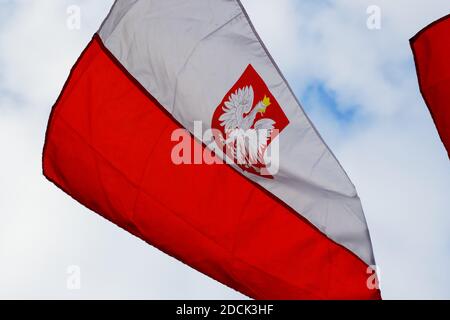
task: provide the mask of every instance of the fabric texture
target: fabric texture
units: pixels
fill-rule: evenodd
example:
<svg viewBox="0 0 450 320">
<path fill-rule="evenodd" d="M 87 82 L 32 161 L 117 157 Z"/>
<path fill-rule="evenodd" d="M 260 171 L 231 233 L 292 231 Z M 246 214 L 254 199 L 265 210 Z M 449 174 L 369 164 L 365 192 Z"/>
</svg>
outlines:
<svg viewBox="0 0 450 320">
<path fill-rule="evenodd" d="M 121 64 L 106 48 L 99 37 L 95 36 L 74 67 L 50 117 L 43 157 L 43 167 L 45 176 L 82 204 L 152 245 L 226 285 L 256 299 L 380 299 L 380 290 L 370 290 L 367 285 L 368 277 L 367 265 L 349 250 L 331 240 L 304 218 L 258 184 L 226 165 L 175 165 L 170 157 L 174 143 L 171 139 L 172 131 L 183 127 Z M 185 131 L 193 146 L 200 143 Z"/>
</svg>

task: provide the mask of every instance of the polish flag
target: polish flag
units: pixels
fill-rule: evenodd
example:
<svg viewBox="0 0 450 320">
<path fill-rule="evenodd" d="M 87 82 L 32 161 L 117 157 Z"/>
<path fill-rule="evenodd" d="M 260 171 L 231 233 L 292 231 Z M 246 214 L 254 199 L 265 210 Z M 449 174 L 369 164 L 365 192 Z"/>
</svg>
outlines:
<svg viewBox="0 0 450 320">
<path fill-rule="evenodd" d="M 239 0 L 162 0 L 144 1 L 118 0 L 74 67 L 50 115 L 43 156 L 44 175 L 57 186 L 82 204 L 143 240 L 225 285 L 255 299 L 380 299 L 373 270 L 374 258 L 369 233 L 359 197 L 350 179 L 306 115 L 285 79 L 256 32 Z M 258 132 L 258 139 L 241 145 L 239 132 Z"/>
<path fill-rule="evenodd" d="M 415 36 L 410 41 L 415 60 L 419 83 L 422 95 L 430 111 L 441 138 L 450 158 L 450 14 L 434 22 L 422 30 Z"/>
</svg>

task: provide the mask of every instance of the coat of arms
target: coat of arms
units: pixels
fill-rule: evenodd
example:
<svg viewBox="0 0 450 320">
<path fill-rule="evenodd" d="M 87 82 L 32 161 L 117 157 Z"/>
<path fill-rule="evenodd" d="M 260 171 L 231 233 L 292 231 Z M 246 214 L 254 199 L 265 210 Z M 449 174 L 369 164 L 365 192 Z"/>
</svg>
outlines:
<svg viewBox="0 0 450 320">
<path fill-rule="evenodd" d="M 216 142 L 237 165 L 243 170 L 251 173 L 269 178 L 273 177 L 265 171 L 266 165 L 265 154 L 268 147 L 275 137 L 290 123 L 277 101 L 271 93 L 263 80 L 255 70 L 252 65 L 249 65 L 241 77 L 225 96 L 222 102 L 217 108 L 214 114 L 211 127 L 221 134 L 215 138 Z"/>
</svg>

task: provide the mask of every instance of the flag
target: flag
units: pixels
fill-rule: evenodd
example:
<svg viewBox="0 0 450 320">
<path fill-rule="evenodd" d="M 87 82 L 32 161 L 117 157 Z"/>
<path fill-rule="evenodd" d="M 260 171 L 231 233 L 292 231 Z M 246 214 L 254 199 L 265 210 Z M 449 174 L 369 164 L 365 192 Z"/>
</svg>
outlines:
<svg viewBox="0 0 450 320">
<path fill-rule="evenodd" d="M 43 174 L 61 189 L 88 208 L 159 249 L 216 280 L 254 299 L 380 299 L 380 293 L 373 281 L 374 257 L 369 233 L 359 197 L 351 181 L 306 115 L 288 84 L 260 39 L 241 3 L 234 0 L 171 0 L 135 1 L 117 0 L 104 22 L 75 65 L 50 115 L 43 155 Z M 257 139 L 247 139 L 247 132 L 257 132 Z"/>
<path fill-rule="evenodd" d="M 426 27 L 413 37 L 410 41 L 415 60 L 417 74 L 422 95 L 429 109 L 438 131 L 450 158 L 450 58 L 450 15 L 447 15 Z"/>
</svg>

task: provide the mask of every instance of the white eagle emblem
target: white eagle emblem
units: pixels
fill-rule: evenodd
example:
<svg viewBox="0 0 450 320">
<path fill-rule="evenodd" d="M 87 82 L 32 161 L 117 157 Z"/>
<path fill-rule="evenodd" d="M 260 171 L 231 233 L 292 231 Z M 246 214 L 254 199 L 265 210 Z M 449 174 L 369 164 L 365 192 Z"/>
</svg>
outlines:
<svg viewBox="0 0 450 320">
<path fill-rule="evenodd" d="M 222 142 L 229 150 L 236 161 L 247 168 L 252 168 L 259 172 L 260 169 L 254 164 L 264 164 L 263 157 L 276 122 L 272 119 L 266 117 L 255 121 L 258 114 L 264 116 L 266 110 L 271 104 L 270 98 L 266 96 L 254 106 L 254 91 L 252 86 L 245 86 L 232 93 L 222 107 L 223 113 L 219 118 L 220 124 L 224 129 L 227 138 L 221 137 Z"/>
</svg>

